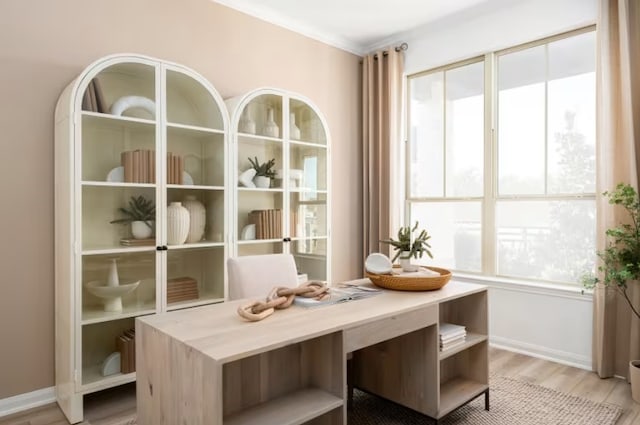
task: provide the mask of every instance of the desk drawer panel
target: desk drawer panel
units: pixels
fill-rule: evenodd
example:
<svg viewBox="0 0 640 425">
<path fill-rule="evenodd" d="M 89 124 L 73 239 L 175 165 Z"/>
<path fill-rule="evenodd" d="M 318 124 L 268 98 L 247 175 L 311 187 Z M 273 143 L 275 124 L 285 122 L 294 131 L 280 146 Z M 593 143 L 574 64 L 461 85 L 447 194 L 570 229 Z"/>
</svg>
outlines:
<svg viewBox="0 0 640 425">
<path fill-rule="evenodd" d="M 421 309 L 385 318 L 353 328 L 344 331 L 344 338 L 345 352 L 350 352 L 415 331 L 437 323 L 438 315 L 438 305 L 432 305 Z"/>
</svg>

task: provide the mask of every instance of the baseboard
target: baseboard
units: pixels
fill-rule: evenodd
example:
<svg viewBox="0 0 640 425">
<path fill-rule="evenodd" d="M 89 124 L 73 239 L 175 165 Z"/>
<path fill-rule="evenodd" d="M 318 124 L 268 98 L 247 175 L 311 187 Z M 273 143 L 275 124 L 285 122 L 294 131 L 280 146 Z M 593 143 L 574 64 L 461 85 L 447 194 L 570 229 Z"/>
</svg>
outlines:
<svg viewBox="0 0 640 425">
<path fill-rule="evenodd" d="M 592 359 L 587 357 L 559 350 L 555 350 L 545 347 L 497 336 L 490 336 L 489 343 L 493 347 L 551 361 L 562 364 L 591 371 L 592 369 Z"/>
<path fill-rule="evenodd" d="M 40 406 L 55 402 L 55 387 L 50 387 L 3 399 L 0 399 L 0 418 L 6 416 Z"/>
</svg>

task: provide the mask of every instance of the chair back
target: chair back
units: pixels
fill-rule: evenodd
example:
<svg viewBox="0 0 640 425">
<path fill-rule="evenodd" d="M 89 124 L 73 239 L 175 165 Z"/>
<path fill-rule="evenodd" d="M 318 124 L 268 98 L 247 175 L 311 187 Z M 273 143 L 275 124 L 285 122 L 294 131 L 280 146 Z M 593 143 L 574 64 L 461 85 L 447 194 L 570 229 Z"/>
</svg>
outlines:
<svg viewBox="0 0 640 425">
<path fill-rule="evenodd" d="M 266 255 L 256 255 L 236 257 L 232 257 L 227 260 L 229 280 L 229 300 L 245 298 L 265 298 L 273 287 L 279 286 L 292 287 L 298 286 L 297 270 L 293 256 L 290 254 L 270 254 Z"/>
</svg>

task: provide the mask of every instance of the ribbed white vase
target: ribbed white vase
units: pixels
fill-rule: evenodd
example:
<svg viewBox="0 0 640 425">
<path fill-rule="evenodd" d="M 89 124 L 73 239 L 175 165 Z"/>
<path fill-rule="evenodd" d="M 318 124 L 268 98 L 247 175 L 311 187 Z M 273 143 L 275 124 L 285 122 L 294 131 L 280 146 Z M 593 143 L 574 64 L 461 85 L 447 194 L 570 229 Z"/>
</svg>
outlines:
<svg viewBox="0 0 640 425">
<path fill-rule="evenodd" d="M 197 200 L 196 196 L 188 195 L 183 202 L 183 206 L 188 210 L 190 219 L 189 224 L 189 230 L 186 242 L 190 243 L 201 241 L 204 235 L 206 220 L 206 210 L 203 204 Z"/>
<path fill-rule="evenodd" d="M 190 219 L 189 211 L 183 206 L 181 202 L 171 202 L 167 209 L 167 245 L 179 245 L 185 243 L 186 240 L 189 233 Z"/>
</svg>

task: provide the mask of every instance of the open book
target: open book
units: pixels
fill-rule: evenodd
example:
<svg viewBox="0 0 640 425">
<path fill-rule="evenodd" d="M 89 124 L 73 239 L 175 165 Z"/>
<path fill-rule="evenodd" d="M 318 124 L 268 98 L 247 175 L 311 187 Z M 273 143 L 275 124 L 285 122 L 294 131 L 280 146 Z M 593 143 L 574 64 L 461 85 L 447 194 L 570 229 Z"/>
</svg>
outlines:
<svg viewBox="0 0 640 425">
<path fill-rule="evenodd" d="M 378 289 L 364 286 L 343 284 L 339 284 L 336 286 L 331 286 L 328 292 L 329 296 L 324 299 L 320 300 L 298 296 L 294 299 L 294 304 L 305 307 L 312 307 L 335 304 L 352 300 L 356 300 L 369 297 L 380 294 L 382 291 Z"/>
</svg>

